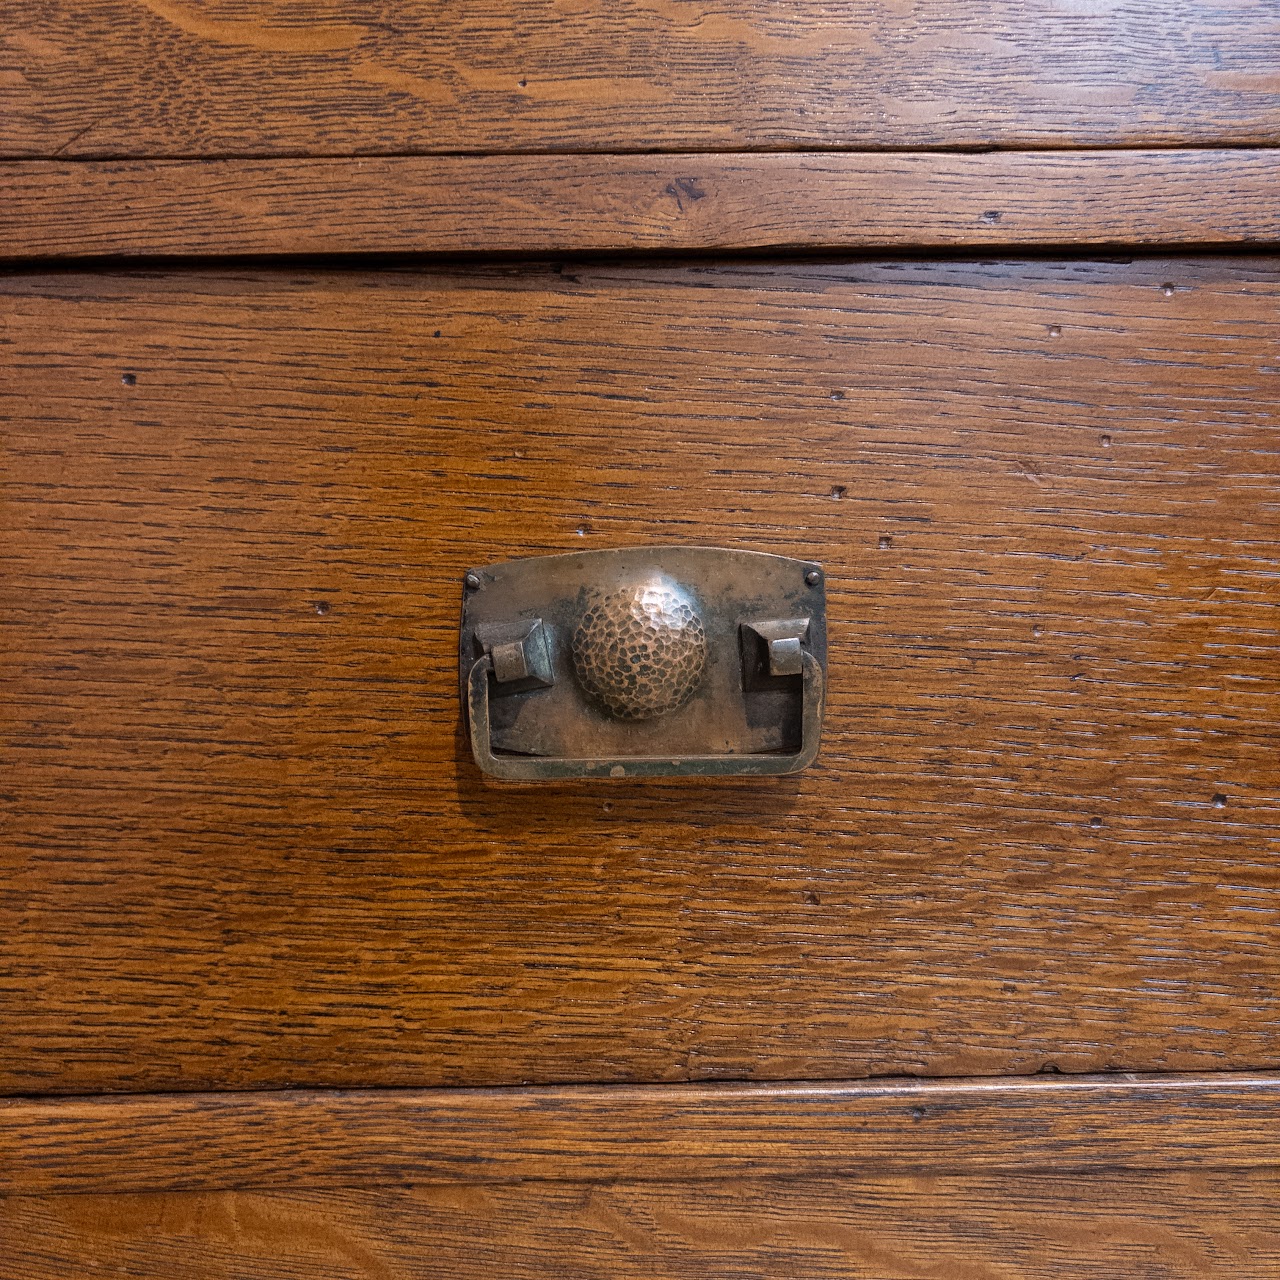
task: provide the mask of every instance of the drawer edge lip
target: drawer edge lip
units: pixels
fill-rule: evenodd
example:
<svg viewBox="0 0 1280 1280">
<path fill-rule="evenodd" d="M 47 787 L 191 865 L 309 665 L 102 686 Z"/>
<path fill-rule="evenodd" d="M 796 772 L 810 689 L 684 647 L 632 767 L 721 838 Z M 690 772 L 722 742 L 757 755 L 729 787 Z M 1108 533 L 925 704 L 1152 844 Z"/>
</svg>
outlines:
<svg viewBox="0 0 1280 1280">
<path fill-rule="evenodd" d="M 1239 1169 L 1280 1166 L 1280 1074 L 1236 1073 L 801 1082 L 541 1086 L 475 1089 L 308 1090 L 0 1099 L 0 1195 L 425 1183 L 489 1183 L 530 1180 L 663 1181 L 708 1177 L 843 1175 L 862 1172 L 970 1172 L 1088 1168 Z"/>
<path fill-rule="evenodd" d="M 953 152 L 764 152 L 401 156 L 315 159 L 213 160 L 12 161 L 0 163 L 7 197 L 0 212 L 0 261 L 157 257 L 275 256 L 294 257 L 349 254 L 518 255 L 617 253 L 858 252 L 1014 249 L 1263 246 L 1280 244 L 1280 150 L 1265 148 Z"/>
</svg>

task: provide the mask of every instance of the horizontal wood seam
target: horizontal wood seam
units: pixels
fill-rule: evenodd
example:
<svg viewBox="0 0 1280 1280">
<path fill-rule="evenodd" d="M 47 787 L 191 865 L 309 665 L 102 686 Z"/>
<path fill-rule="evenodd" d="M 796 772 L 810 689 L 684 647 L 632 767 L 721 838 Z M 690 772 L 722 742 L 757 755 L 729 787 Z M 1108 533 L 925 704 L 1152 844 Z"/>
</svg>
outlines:
<svg viewBox="0 0 1280 1280">
<path fill-rule="evenodd" d="M 1085 141 L 1045 139 L 1014 142 L 886 144 L 860 142 L 848 144 L 805 143 L 732 147 L 686 145 L 629 147 L 613 145 L 597 148 L 580 146 L 552 147 L 536 150 L 495 147 L 443 150 L 314 150 L 221 152 L 215 155 L 178 151 L 139 156 L 126 153 L 29 156 L 0 154 L 0 174 L 10 167 L 49 163 L 76 165 L 174 163 L 247 163 L 303 161 L 506 159 L 531 162 L 541 158 L 636 159 L 676 156 L 780 156 L 805 155 L 856 156 L 924 155 L 947 156 L 1006 154 L 1090 154 L 1230 152 L 1266 152 L 1280 150 L 1280 136 L 1252 140 L 1204 139 Z"/>
</svg>

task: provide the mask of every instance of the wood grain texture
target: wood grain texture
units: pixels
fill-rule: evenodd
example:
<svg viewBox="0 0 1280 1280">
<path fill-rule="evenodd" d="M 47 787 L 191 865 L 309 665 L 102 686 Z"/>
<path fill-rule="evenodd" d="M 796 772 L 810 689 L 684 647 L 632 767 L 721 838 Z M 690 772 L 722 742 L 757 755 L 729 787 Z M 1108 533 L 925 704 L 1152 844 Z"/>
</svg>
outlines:
<svg viewBox="0 0 1280 1280">
<path fill-rule="evenodd" d="M 1269 0 L 1164 0 L 1156 14 L 1141 6 L 1077 0 L 798 0 L 783 6 L 767 0 L 580 0 L 464 0 L 445 6 L 387 0 L 372 8 L 355 0 L 325 0 L 302 7 L 279 0 L 28 0 L 8 14 L 0 48 L 0 155 L 12 158 L 182 157 L 503 152 L 1082 145 L 1275 144 L 1280 137 L 1277 14 Z"/>
<path fill-rule="evenodd" d="M 392 1182 L 478 1183 L 527 1180 L 668 1180 L 692 1177 L 834 1174 L 872 1170 L 965 1171 L 1109 1167 L 1142 1169 L 1255 1168 L 1280 1165 L 1280 1079 L 1226 1072 L 1216 1076 L 1132 1076 L 841 1083 L 560 1086 L 495 1089 L 304 1091 L 0 1099 L 0 1194 L 359 1185 Z"/>
<path fill-rule="evenodd" d="M 1039 1071 L 1266 1069 L 1280 1060 L 1277 745 L 1277 412 L 1280 276 L 1272 259 L 518 268 L 432 272 L 218 271 L 13 275 L 2 280 L 4 448 L 1 633 L 7 658 L 0 784 L 0 1084 L 14 1092 L 983 1074 Z M 481 780 L 458 733 L 456 629 L 463 570 L 512 555 L 676 540 L 778 551 L 824 561 L 829 575 L 830 696 L 825 744 L 816 768 L 790 780 L 500 786 Z"/>
<path fill-rule="evenodd" d="M 110 1274 L 158 1280 L 313 1280 L 490 1280 L 497 1272 L 508 1280 L 771 1280 L 791 1275 L 816 1280 L 1057 1280 L 1065 1276 L 1105 1276 L 1109 1280 L 1271 1280 L 1280 1268 L 1280 1177 L 1273 1169 L 1249 1172 L 990 1176 L 869 1176 L 836 1181 L 740 1180 L 663 1184 L 537 1184 L 486 1186 L 409 1186 L 368 1190 L 260 1191 L 0 1198 L 0 1275 L 7 1280 L 73 1280 Z"/>
<path fill-rule="evenodd" d="M 505 157 L 405 157 L 341 160 L 43 162 L 13 163 L 5 171 L 6 200 L 0 208 L 0 257 L 101 255 L 318 254 L 403 251 L 541 253 L 624 250 L 849 249 L 958 246 L 1252 244 L 1280 241 L 1280 151 L 1149 151 L 956 154 L 931 153 Z"/>
</svg>

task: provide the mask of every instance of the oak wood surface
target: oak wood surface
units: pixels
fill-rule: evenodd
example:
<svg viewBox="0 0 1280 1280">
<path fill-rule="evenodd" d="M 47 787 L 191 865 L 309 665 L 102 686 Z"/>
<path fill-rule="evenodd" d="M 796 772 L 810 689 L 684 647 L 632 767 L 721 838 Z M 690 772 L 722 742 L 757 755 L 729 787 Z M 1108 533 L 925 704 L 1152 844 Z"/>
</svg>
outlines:
<svg viewBox="0 0 1280 1280">
<path fill-rule="evenodd" d="M 425 1090 L 324 1090 L 0 1099 L 0 1193 L 119 1192 L 424 1182 L 478 1183 L 526 1180 L 611 1180 L 904 1171 L 1258 1168 L 1280 1165 L 1280 1080 L 1273 1076 L 1226 1073 L 1206 1076 L 1144 1076 L 749 1084 L 720 1083 Z"/>
<path fill-rule="evenodd" d="M 813 249 L 1041 245 L 1203 245 L 1280 241 L 1280 151 L 1197 151 L 996 153 L 969 155 L 931 153 L 369 158 L 347 160 L 32 162 L 7 166 L 0 215 L 0 256 L 295 254 L 427 251 L 537 254 L 574 251 L 799 248 Z"/>
<path fill-rule="evenodd" d="M 653 0 L 464 0 L 445 6 L 408 0 L 328 0 L 303 6 L 280 0 L 27 0 L 9 7 L 0 41 L 0 156 L 90 158 L 520 152 L 971 146 L 1275 144 L 1280 136 L 1276 11 L 1268 0 L 1166 0 L 1157 8 L 1080 0 L 806 0 Z"/>
<path fill-rule="evenodd" d="M 1280 1061 L 1277 888 L 1277 272 L 1272 259 L 1155 259 L 1123 262 L 713 264 L 381 272 L 235 270 L 17 274 L 0 280 L 5 465 L 0 633 L 8 665 L 0 721 L 0 1086 L 11 1092 L 973 1074 L 1039 1071 L 1264 1069 Z M 458 734 L 456 627 L 462 571 L 510 555 L 677 540 L 772 550 L 823 560 L 830 582 L 831 689 L 825 745 L 815 769 L 792 780 L 500 786 L 481 781 Z"/>
<path fill-rule="evenodd" d="M 1154 1174 L 1104 1172 L 981 1177 L 932 1174 L 816 1181 L 740 1180 L 663 1184 L 536 1184 L 485 1186 L 410 1186 L 360 1190 L 223 1192 L 0 1198 L 0 1275 L 9 1280 L 81 1280 L 106 1274 L 170 1280 L 314 1280 L 490 1280 L 496 1274 L 511 1280 L 768 1280 L 793 1276 L 837 1280 L 1049 1280 L 1088 1276 L 1119 1280 L 1270 1280 L 1280 1268 L 1280 1177 L 1275 1170 L 1203 1171 Z"/>
</svg>

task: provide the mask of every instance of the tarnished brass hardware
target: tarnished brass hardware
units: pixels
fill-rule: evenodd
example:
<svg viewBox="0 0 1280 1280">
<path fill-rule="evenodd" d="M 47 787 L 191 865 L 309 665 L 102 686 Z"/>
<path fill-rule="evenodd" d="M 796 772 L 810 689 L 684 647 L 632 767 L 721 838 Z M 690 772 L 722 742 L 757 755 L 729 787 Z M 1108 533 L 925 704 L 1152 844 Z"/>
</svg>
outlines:
<svg viewBox="0 0 1280 1280">
<path fill-rule="evenodd" d="M 803 645 L 809 634 L 810 618 L 796 618 L 743 623 L 742 630 L 744 680 L 748 688 L 761 673 L 772 677 L 802 674 Z"/>
<path fill-rule="evenodd" d="M 582 687 L 603 711 L 619 720 L 648 720 L 682 706 L 695 693 L 705 673 L 707 650 L 706 634 L 696 602 L 681 585 L 655 571 L 617 590 L 591 593 L 586 610 L 573 633 L 571 646 L 575 672 Z"/>
<path fill-rule="evenodd" d="M 819 565 L 778 555 L 707 547 L 662 547 L 607 550 L 509 561 L 466 572 L 460 642 L 462 696 L 475 761 L 487 774 L 513 779 L 793 773 L 811 763 L 818 751 L 825 687 L 825 581 Z"/>
<path fill-rule="evenodd" d="M 540 618 L 477 626 L 474 635 L 476 656 L 487 655 L 496 681 L 512 692 L 535 687 L 549 687 L 555 683 L 546 631 Z"/>
</svg>

